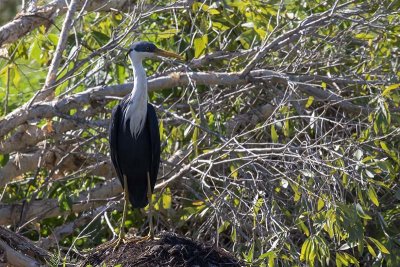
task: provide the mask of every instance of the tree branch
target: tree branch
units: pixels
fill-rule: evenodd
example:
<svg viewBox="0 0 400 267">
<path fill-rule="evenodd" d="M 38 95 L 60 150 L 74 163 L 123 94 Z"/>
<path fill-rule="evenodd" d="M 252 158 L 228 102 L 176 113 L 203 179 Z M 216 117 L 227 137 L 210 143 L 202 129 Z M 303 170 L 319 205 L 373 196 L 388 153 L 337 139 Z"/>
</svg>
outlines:
<svg viewBox="0 0 400 267">
<path fill-rule="evenodd" d="M 49 70 L 43 88 L 31 99 L 29 103 L 32 103 L 36 101 L 40 101 L 44 100 L 48 97 L 53 100 L 54 94 L 54 89 L 53 85 L 56 80 L 57 76 L 58 69 L 61 61 L 62 54 L 65 49 L 69 30 L 72 26 L 72 20 L 77 7 L 77 0 L 72 0 L 70 4 L 65 18 L 60 36 Z"/>
<path fill-rule="evenodd" d="M 343 108 L 343 110 L 351 114 L 358 113 L 366 113 L 368 109 L 355 105 L 339 96 L 328 90 L 322 90 L 305 83 L 299 83 L 295 80 L 293 80 L 287 75 L 280 73 L 267 70 L 255 70 L 250 73 L 250 79 L 244 77 L 239 73 L 213 72 L 179 72 L 156 78 L 149 80 L 148 87 L 149 91 L 154 91 L 181 86 L 187 86 L 193 82 L 199 85 L 205 85 L 209 86 L 216 85 L 230 86 L 241 85 L 251 82 L 274 82 L 286 85 L 290 83 L 297 85 L 299 90 L 308 95 L 312 95 L 321 101 L 326 101 Z M 85 104 L 101 101 L 110 101 L 105 97 L 112 96 L 117 96 L 121 97 L 129 93 L 133 85 L 132 83 L 127 83 L 122 85 L 102 86 L 91 88 L 83 92 L 57 100 L 49 102 L 42 102 L 32 105 L 30 109 L 19 108 L 6 116 L 0 123 L 0 137 L 5 135 L 20 125 L 31 120 L 61 116 L 68 113 L 70 109 L 83 107 L 81 106 Z"/>
<path fill-rule="evenodd" d="M 25 217 L 26 221 L 34 221 L 41 220 L 46 218 L 55 217 L 62 215 L 66 215 L 70 213 L 78 213 L 98 207 L 108 202 L 110 198 L 114 197 L 122 192 L 122 188 L 118 179 L 111 180 L 97 186 L 88 192 L 82 194 L 78 197 L 72 199 L 71 211 L 66 211 L 61 209 L 58 200 L 54 199 L 33 200 L 24 205 L 22 203 L 8 204 L 4 204 L 0 206 L 0 225 L 15 225 L 19 223 L 20 214 L 24 211 L 26 215 Z"/>
<path fill-rule="evenodd" d="M 45 25 L 47 29 L 53 22 L 55 16 L 61 15 L 68 11 L 65 0 L 56 0 L 47 5 L 36 8 L 38 9 L 33 13 L 21 13 L 16 16 L 14 20 L 0 27 L 0 47 L 4 44 L 11 43 L 23 37 L 28 33 L 42 25 Z M 97 12 L 106 11 L 117 11 L 128 12 L 133 10 L 136 5 L 136 1 L 128 0 L 93 0 L 89 1 L 85 0 L 78 0 L 77 5 L 77 9 L 84 7 L 86 11 L 93 11 Z M 183 1 L 168 7 L 175 9 L 190 7 L 191 1 Z M 150 9 L 152 13 L 165 10 L 165 7 L 159 8 L 154 8 L 154 4 L 150 6 L 146 6 L 146 9 Z"/>
<path fill-rule="evenodd" d="M 13 266 L 31 266 L 38 267 L 49 262 L 51 256 L 49 252 L 33 244 L 33 242 L 26 238 L 3 227 L 0 227 L 0 247 L 4 252 L 7 263 Z"/>
</svg>

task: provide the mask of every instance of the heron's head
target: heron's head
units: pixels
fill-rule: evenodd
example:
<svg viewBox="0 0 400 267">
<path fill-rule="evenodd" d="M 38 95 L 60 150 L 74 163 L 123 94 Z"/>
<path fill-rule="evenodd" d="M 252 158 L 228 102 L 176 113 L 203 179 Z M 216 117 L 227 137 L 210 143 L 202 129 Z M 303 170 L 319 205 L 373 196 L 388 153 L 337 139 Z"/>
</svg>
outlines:
<svg viewBox="0 0 400 267">
<path fill-rule="evenodd" d="M 135 43 L 131 45 L 127 53 L 127 57 L 128 55 L 132 61 L 140 61 L 146 58 L 152 58 L 161 56 L 162 57 L 168 57 L 183 60 L 183 57 L 173 52 L 170 52 L 159 48 L 155 45 L 153 43 L 144 41 L 140 41 Z"/>
</svg>

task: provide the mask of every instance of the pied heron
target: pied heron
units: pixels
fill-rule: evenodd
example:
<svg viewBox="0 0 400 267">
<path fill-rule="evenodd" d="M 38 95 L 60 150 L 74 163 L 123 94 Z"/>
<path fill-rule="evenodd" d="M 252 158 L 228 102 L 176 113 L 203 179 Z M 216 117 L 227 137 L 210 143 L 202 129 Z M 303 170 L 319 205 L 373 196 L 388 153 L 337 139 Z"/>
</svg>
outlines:
<svg viewBox="0 0 400 267">
<path fill-rule="evenodd" d="M 160 140 L 157 116 L 153 106 L 148 102 L 147 81 L 146 72 L 141 62 L 146 58 L 151 58 L 159 56 L 166 57 L 170 57 L 183 60 L 183 58 L 177 54 L 157 48 L 153 43 L 141 41 L 131 45 L 127 54 L 130 58 L 133 70 L 134 80 L 133 91 L 129 94 L 113 109 L 109 134 L 110 149 L 111 159 L 119 179 L 124 189 L 124 208 L 121 227 L 118 241 L 124 238 L 124 224 L 126 217 L 127 206 L 129 201 L 133 208 L 143 208 L 149 204 L 149 236 L 153 237 L 152 211 L 151 196 L 154 189 L 158 173 L 160 158 Z"/>
</svg>

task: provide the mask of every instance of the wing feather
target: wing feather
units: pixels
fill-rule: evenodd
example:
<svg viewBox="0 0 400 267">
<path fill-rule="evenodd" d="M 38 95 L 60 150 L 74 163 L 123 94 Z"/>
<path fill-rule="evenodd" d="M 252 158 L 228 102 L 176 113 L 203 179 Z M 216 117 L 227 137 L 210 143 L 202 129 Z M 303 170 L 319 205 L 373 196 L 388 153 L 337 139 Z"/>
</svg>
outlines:
<svg viewBox="0 0 400 267">
<path fill-rule="evenodd" d="M 152 157 L 151 159 L 150 170 L 150 174 L 152 190 L 153 191 L 157 178 L 159 168 L 160 160 L 160 137 L 158 121 L 156 113 L 154 107 L 150 104 L 148 102 L 147 113 L 147 120 L 150 134 L 151 152 Z"/>
<path fill-rule="evenodd" d="M 122 109 L 121 104 L 117 104 L 119 105 L 115 106 L 112 112 L 110 127 L 109 132 L 109 137 L 110 151 L 112 163 L 121 182 L 122 185 L 123 183 L 123 176 L 122 171 L 118 163 L 119 162 L 118 157 L 118 131 L 122 118 Z"/>
</svg>

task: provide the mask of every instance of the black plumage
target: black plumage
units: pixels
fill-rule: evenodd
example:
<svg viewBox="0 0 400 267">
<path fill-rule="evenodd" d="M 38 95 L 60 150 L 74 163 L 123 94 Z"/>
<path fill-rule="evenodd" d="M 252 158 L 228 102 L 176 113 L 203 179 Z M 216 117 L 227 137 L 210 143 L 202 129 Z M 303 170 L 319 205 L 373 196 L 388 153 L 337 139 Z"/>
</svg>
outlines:
<svg viewBox="0 0 400 267">
<path fill-rule="evenodd" d="M 131 133 L 129 125 L 130 121 L 130 114 L 125 112 L 129 104 L 129 94 L 113 109 L 109 137 L 112 162 L 116 170 L 120 182 L 124 187 L 124 180 L 123 175 L 127 175 L 127 182 L 130 202 L 134 208 L 143 208 L 148 204 L 147 191 L 148 184 L 147 179 L 147 172 L 150 176 L 151 192 L 153 192 L 157 178 L 160 160 L 160 140 L 157 116 L 153 106 L 148 103 L 146 119 L 142 130 L 136 137 Z M 123 116 L 128 116 L 125 120 Z"/>
</svg>

